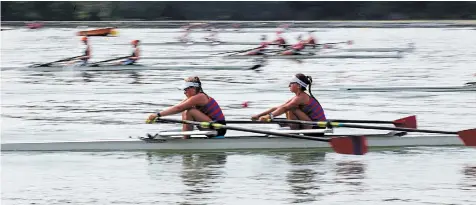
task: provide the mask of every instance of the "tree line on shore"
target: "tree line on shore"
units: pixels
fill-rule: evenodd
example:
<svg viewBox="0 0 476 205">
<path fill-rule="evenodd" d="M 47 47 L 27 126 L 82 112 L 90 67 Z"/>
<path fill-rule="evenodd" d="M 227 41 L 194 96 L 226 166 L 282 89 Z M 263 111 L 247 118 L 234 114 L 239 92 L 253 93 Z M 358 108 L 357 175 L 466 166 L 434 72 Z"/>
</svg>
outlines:
<svg viewBox="0 0 476 205">
<path fill-rule="evenodd" d="M 255 21 L 304 20 L 439 20 L 476 19 L 476 2 L 430 1 L 383 2 L 377 1 L 369 2 L 337 1 L 333 2 L 293 1 L 267 1 L 263 2 L 243 1 L 202 2 L 194 1 L 187 2 L 173 1 L 144 2 L 134 1 L 110 1 L 106 2 L 94 1 L 84 1 L 80 2 L 68 1 L 35 1 L 25 2 L 1 1 L 1 13 L 2 21 L 107 21 L 130 20 L 220 20 Z"/>
</svg>

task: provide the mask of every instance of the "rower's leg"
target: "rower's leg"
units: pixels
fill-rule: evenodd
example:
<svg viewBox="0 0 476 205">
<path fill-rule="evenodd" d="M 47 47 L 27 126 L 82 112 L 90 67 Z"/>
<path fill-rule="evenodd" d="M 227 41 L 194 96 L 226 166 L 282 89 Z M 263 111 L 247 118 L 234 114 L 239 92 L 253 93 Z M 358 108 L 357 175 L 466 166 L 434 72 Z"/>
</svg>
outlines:
<svg viewBox="0 0 476 205">
<path fill-rule="evenodd" d="M 182 112 L 182 120 L 192 120 L 190 115 L 189 114 L 189 110 L 186 110 Z M 182 127 L 182 131 L 192 131 L 193 129 L 193 125 L 189 124 L 183 124 Z M 184 135 L 183 138 L 185 139 L 189 139 L 190 137 L 190 135 Z"/>
<path fill-rule="evenodd" d="M 295 109 L 288 111 L 291 112 L 294 119 L 293 120 L 310 121 L 312 121 L 307 114 L 302 111 L 303 110 L 298 109 Z M 296 124 L 294 125 L 298 128 L 296 129 L 312 129 L 313 126 L 311 125 L 304 125 Z M 293 129 L 292 126 L 291 128 Z"/>
<path fill-rule="evenodd" d="M 212 121 L 210 118 L 199 110 L 194 108 L 190 108 L 192 109 L 185 110 L 182 114 L 182 119 L 185 120 L 200 122 L 208 122 Z M 185 124 L 183 124 L 183 131 L 189 131 L 193 130 L 193 125 Z M 191 137 L 188 135 L 183 137 L 186 139 L 188 139 Z"/>
</svg>

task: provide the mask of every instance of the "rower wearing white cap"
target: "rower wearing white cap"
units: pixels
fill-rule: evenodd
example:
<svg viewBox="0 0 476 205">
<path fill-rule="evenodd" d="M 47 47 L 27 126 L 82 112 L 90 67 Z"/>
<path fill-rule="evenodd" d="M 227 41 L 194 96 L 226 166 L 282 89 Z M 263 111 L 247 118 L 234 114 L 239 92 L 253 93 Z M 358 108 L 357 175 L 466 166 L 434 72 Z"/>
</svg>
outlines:
<svg viewBox="0 0 476 205">
<path fill-rule="evenodd" d="M 252 116 L 252 120 L 256 120 L 265 121 L 272 120 L 273 118 L 286 113 L 286 118 L 290 120 L 313 121 L 325 121 L 326 118 L 324 110 L 319 102 L 312 94 L 311 90 L 312 78 L 309 76 L 305 76 L 304 74 L 298 73 L 290 79 L 289 87 L 291 92 L 292 92 L 296 95 L 281 106 L 273 107 L 259 114 Z M 291 129 L 318 129 L 318 126 L 301 126 L 297 124 L 290 124 Z M 304 91 L 309 90 L 309 95 Z"/>
<path fill-rule="evenodd" d="M 211 97 L 204 93 L 199 77 L 187 77 L 184 84 L 182 88 L 186 97 L 183 101 L 176 105 L 168 108 L 155 114 L 150 115 L 147 121 L 149 123 L 153 121 L 157 118 L 175 114 L 182 112 L 182 120 L 187 120 L 201 122 L 214 122 L 222 124 L 226 124 L 224 115 L 218 103 Z M 189 131 L 193 130 L 193 126 L 188 124 L 183 124 L 182 131 Z M 226 129 L 217 129 L 217 137 L 223 137 L 226 133 Z M 191 137 L 188 135 L 183 137 L 187 139 Z"/>
</svg>

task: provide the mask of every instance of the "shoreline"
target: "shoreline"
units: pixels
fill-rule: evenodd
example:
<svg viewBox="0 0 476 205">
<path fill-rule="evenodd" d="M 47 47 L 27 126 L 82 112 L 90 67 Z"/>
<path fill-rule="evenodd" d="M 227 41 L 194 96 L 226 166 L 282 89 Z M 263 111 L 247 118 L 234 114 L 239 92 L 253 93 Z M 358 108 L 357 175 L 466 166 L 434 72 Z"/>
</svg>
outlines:
<svg viewBox="0 0 476 205">
<path fill-rule="evenodd" d="M 166 29 L 180 28 L 189 24 L 189 23 L 200 24 L 211 23 L 218 28 L 232 28 L 232 24 L 241 24 L 240 28 L 275 28 L 283 24 L 291 24 L 290 28 L 453 28 L 472 27 L 476 28 L 476 20 L 387 20 L 377 21 L 372 21 L 37 21 L 45 24 L 44 27 L 57 28 L 95 27 L 107 27 L 130 28 L 168 28 Z M 24 27 L 27 23 L 31 23 L 34 21 L 1 21 L 1 26 L 18 27 Z"/>
</svg>

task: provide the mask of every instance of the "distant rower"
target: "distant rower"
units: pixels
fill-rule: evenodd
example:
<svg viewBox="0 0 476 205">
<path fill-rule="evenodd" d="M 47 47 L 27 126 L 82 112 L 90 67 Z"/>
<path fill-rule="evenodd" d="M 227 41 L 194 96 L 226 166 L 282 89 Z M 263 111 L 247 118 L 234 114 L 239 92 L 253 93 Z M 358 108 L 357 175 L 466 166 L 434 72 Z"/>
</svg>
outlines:
<svg viewBox="0 0 476 205">
<path fill-rule="evenodd" d="M 267 38 L 266 35 L 262 35 L 260 39 L 261 41 L 260 46 L 257 48 L 245 54 L 246 55 L 264 55 L 264 51 L 268 46 L 271 43 L 267 42 Z"/>
<path fill-rule="evenodd" d="M 283 31 L 278 31 L 276 33 L 277 37 L 273 42 L 272 40 L 271 44 L 275 44 L 279 46 L 279 47 L 283 47 L 284 48 L 286 43 L 285 39 L 281 36 L 282 32 Z"/>
<path fill-rule="evenodd" d="M 302 41 L 302 38 L 300 34 L 297 38 L 298 42 L 297 44 L 292 45 L 290 49 L 285 51 L 280 54 L 284 55 L 300 55 L 300 51 L 304 49 L 305 47 L 305 41 Z"/>
<path fill-rule="evenodd" d="M 308 46 L 312 46 L 312 48 L 316 48 L 315 47 L 318 41 L 317 40 L 314 36 L 313 33 L 313 31 L 309 31 L 308 34 L 309 35 L 308 39 L 304 41 L 304 44 Z"/>
<path fill-rule="evenodd" d="M 85 46 L 85 48 L 83 56 L 78 57 L 77 60 L 78 58 L 80 62 L 79 65 L 82 66 L 86 66 L 88 63 L 88 61 L 91 57 L 91 48 L 88 42 L 88 38 L 85 36 L 84 35 L 81 39 Z"/>
<path fill-rule="evenodd" d="M 131 43 L 134 49 L 130 57 L 126 60 L 121 62 L 122 65 L 131 65 L 138 61 L 140 57 L 140 50 L 138 46 L 139 42 L 139 40 L 133 40 Z"/>
<path fill-rule="evenodd" d="M 186 28 L 186 29 L 182 35 L 178 37 L 178 39 L 181 43 L 182 42 L 186 43 L 191 41 L 190 37 L 189 36 L 190 32 L 191 32 L 190 28 Z"/>
</svg>

